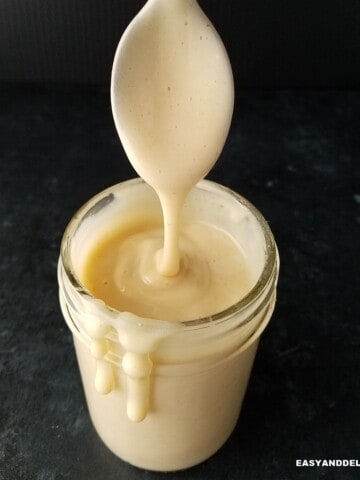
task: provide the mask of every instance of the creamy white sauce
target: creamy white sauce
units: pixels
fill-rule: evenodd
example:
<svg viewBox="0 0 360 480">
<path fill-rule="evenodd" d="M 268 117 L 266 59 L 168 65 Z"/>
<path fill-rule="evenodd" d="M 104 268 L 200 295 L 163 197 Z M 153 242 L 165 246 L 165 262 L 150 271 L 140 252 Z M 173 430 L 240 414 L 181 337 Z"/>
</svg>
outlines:
<svg viewBox="0 0 360 480">
<path fill-rule="evenodd" d="M 162 204 L 164 219 L 164 245 L 157 267 L 160 273 L 167 276 L 176 275 L 179 270 L 181 254 L 179 247 L 179 218 L 183 202 L 190 189 L 207 174 L 217 159 L 223 147 L 232 117 L 234 92 L 231 68 L 224 46 L 211 23 L 194 0 L 149 0 L 143 9 L 131 23 L 120 40 L 113 67 L 111 95 L 114 119 L 121 140 L 130 162 L 141 177 L 156 190 Z"/>
<path fill-rule="evenodd" d="M 183 203 L 192 187 L 209 172 L 222 150 L 231 122 L 234 97 L 232 72 L 226 51 L 215 29 L 194 0 L 149 0 L 127 29 L 120 41 L 113 66 L 111 96 L 114 119 L 121 140 L 130 162 L 141 177 L 154 188 L 161 202 L 163 215 L 163 231 L 144 229 L 137 234 L 121 240 L 118 252 L 116 245 L 111 245 L 109 257 L 102 249 L 90 256 L 83 282 L 94 295 L 121 311 L 127 311 L 143 317 L 179 321 L 211 315 L 233 304 L 249 291 L 249 276 L 238 246 L 223 232 L 198 224 L 184 227 L 180 222 Z M 156 342 L 141 350 L 136 350 L 140 339 L 135 335 L 122 359 L 122 367 L 127 379 L 127 414 L 132 421 L 144 420 L 149 407 L 149 378 L 152 366 L 149 354 Z M 108 345 L 100 325 L 89 333 L 91 340 L 91 352 L 97 361 L 95 385 L 98 392 L 107 393 L 117 386 L 111 368 L 106 361 Z M 125 337 L 119 329 L 119 339 L 122 343 Z M 102 267 L 93 260 L 101 257 Z"/>
</svg>

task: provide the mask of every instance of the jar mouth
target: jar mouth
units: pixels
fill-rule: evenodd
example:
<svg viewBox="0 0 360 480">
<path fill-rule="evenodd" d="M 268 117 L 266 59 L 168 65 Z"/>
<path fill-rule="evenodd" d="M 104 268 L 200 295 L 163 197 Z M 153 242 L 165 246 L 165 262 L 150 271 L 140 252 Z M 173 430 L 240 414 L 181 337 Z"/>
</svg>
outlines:
<svg viewBox="0 0 360 480">
<path fill-rule="evenodd" d="M 264 265 L 255 283 L 248 293 L 238 301 L 219 312 L 209 316 L 177 322 L 155 319 L 147 319 L 160 325 L 166 323 L 177 324 L 187 329 L 206 327 L 215 323 L 218 324 L 243 312 L 253 304 L 261 295 L 269 284 L 274 278 L 274 274 L 279 263 L 278 253 L 275 241 L 270 228 L 264 217 L 254 205 L 239 194 L 227 187 L 209 180 L 202 180 L 195 186 L 208 190 L 222 192 L 232 197 L 235 201 L 248 209 L 254 217 L 259 225 L 264 236 L 265 254 Z M 138 184 L 146 184 L 141 178 L 134 178 L 110 187 L 100 192 L 88 200 L 73 216 L 66 228 L 61 242 L 60 257 L 67 277 L 72 285 L 80 295 L 86 296 L 93 301 L 98 303 L 113 316 L 120 316 L 125 313 L 106 304 L 100 299 L 94 296 L 83 284 L 76 273 L 71 257 L 71 239 L 76 232 L 81 222 L 89 213 L 94 204 L 102 200 L 106 203 L 111 200 L 113 189 L 117 187 L 122 188 Z M 249 320 L 244 317 L 244 323 Z M 141 319 L 142 317 L 134 315 Z"/>
</svg>

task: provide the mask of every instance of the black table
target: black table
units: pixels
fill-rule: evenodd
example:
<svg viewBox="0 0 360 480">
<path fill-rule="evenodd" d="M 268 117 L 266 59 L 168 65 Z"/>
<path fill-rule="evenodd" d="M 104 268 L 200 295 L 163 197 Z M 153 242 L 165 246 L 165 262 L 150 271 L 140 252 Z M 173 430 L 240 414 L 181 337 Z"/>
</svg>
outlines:
<svg viewBox="0 0 360 480">
<path fill-rule="evenodd" d="M 92 427 L 86 408 L 70 334 L 62 318 L 58 303 L 56 268 L 61 238 L 65 226 L 77 208 L 94 194 L 110 185 L 135 176 L 124 155 L 112 121 L 108 89 L 100 87 L 1 85 L 0 90 L 0 272 L 0 480 L 45 480 L 186 479 L 217 480 L 358 479 L 360 471 L 357 467 L 296 467 L 296 459 L 360 459 L 360 323 L 359 318 L 360 140 L 360 92 L 268 91 L 238 91 L 234 120 L 230 135 L 222 155 L 209 177 L 238 191 L 255 204 L 268 220 L 278 243 L 282 263 L 276 312 L 262 339 L 241 416 L 233 435 L 216 455 L 203 464 L 183 472 L 164 474 L 141 471 L 122 462 L 106 449 Z"/>
</svg>

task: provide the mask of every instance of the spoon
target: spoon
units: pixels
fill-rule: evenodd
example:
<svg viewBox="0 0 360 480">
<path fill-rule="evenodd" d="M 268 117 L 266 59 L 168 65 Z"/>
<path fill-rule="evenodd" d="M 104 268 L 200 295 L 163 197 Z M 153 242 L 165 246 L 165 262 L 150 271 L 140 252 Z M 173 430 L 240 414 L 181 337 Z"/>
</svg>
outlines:
<svg viewBox="0 0 360 480">
<path fill-rule="evenodd" d="M 223 44 L 215 29 L 195 0 L 148 0 L 144 7 L 132 21 L 121 38 L 114 58 L 111 81 L 111 101 L 114 120 L 119 136 L 130 162 L 139 175 L 156 191 L 162 206 L 164 221 L 164 245 L 157 263 L 158 271 L 166 277 L 178 274 L 181 258 L 179 247 L 179 222 L 182 204 L 191 188 L 208 173 L 222 151 L 231 122 L 234 99 L 233 77 L 229 60 Z"/>
</svg>

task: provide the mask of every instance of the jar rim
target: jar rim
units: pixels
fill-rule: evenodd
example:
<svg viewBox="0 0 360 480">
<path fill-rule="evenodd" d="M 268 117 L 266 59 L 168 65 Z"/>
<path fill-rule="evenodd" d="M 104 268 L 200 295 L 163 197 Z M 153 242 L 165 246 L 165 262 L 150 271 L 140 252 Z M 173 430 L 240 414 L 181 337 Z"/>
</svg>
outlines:
<svg viewBox="0 0 360 480">
<path fill-rule="evenodd" d="M 155 319 L 147 319 L 160 325 L 165 323 L 178 324 L 187 329 L 206 327 L 215 323 L 218 324 L 243 312 L 255 302 L 260 296 L 274 276 L 273 273 L 279 262 L 276 244 L 270 228 L 266 220 L 257 208 L 249 201 L 233 190 L 216 182 L 205 179 L 197 183 L 195 187 L 199 187 L 209 191 L 217 190 L 229 195 L 235 200 L 249 210 L 255 218 L 259 225 L 264 236 L 265 244 L 265 262 L 261 272 L 256 282 L 246 295 L 236 302 L 228 307 L 217 313 L 209 316 L 178 322 Z M 142 184 L 147 185 L 141 178 L 134 178 L 116 184 L 105 189 L 95 195 L 82 205 L 72 217 L 65 230 L 62 238 L 60 252 L 60 258 L 67 276 L 73 287 L 81 294 L 88 297 L 94 301 L 100 301 L 83 284 L 76 273 L 71 258 L 70 251 L 71 237 L 76 231 L 81 221 L 94 203 L 112 193 L 115 188 L 125 188 L 131 185 Z M 125 313 L 108 305 L 101 301 L 103 308 L 112 314 L 120 315 Z M 137 315 L 135 317 L 144 318 Z"/>
</svg>

